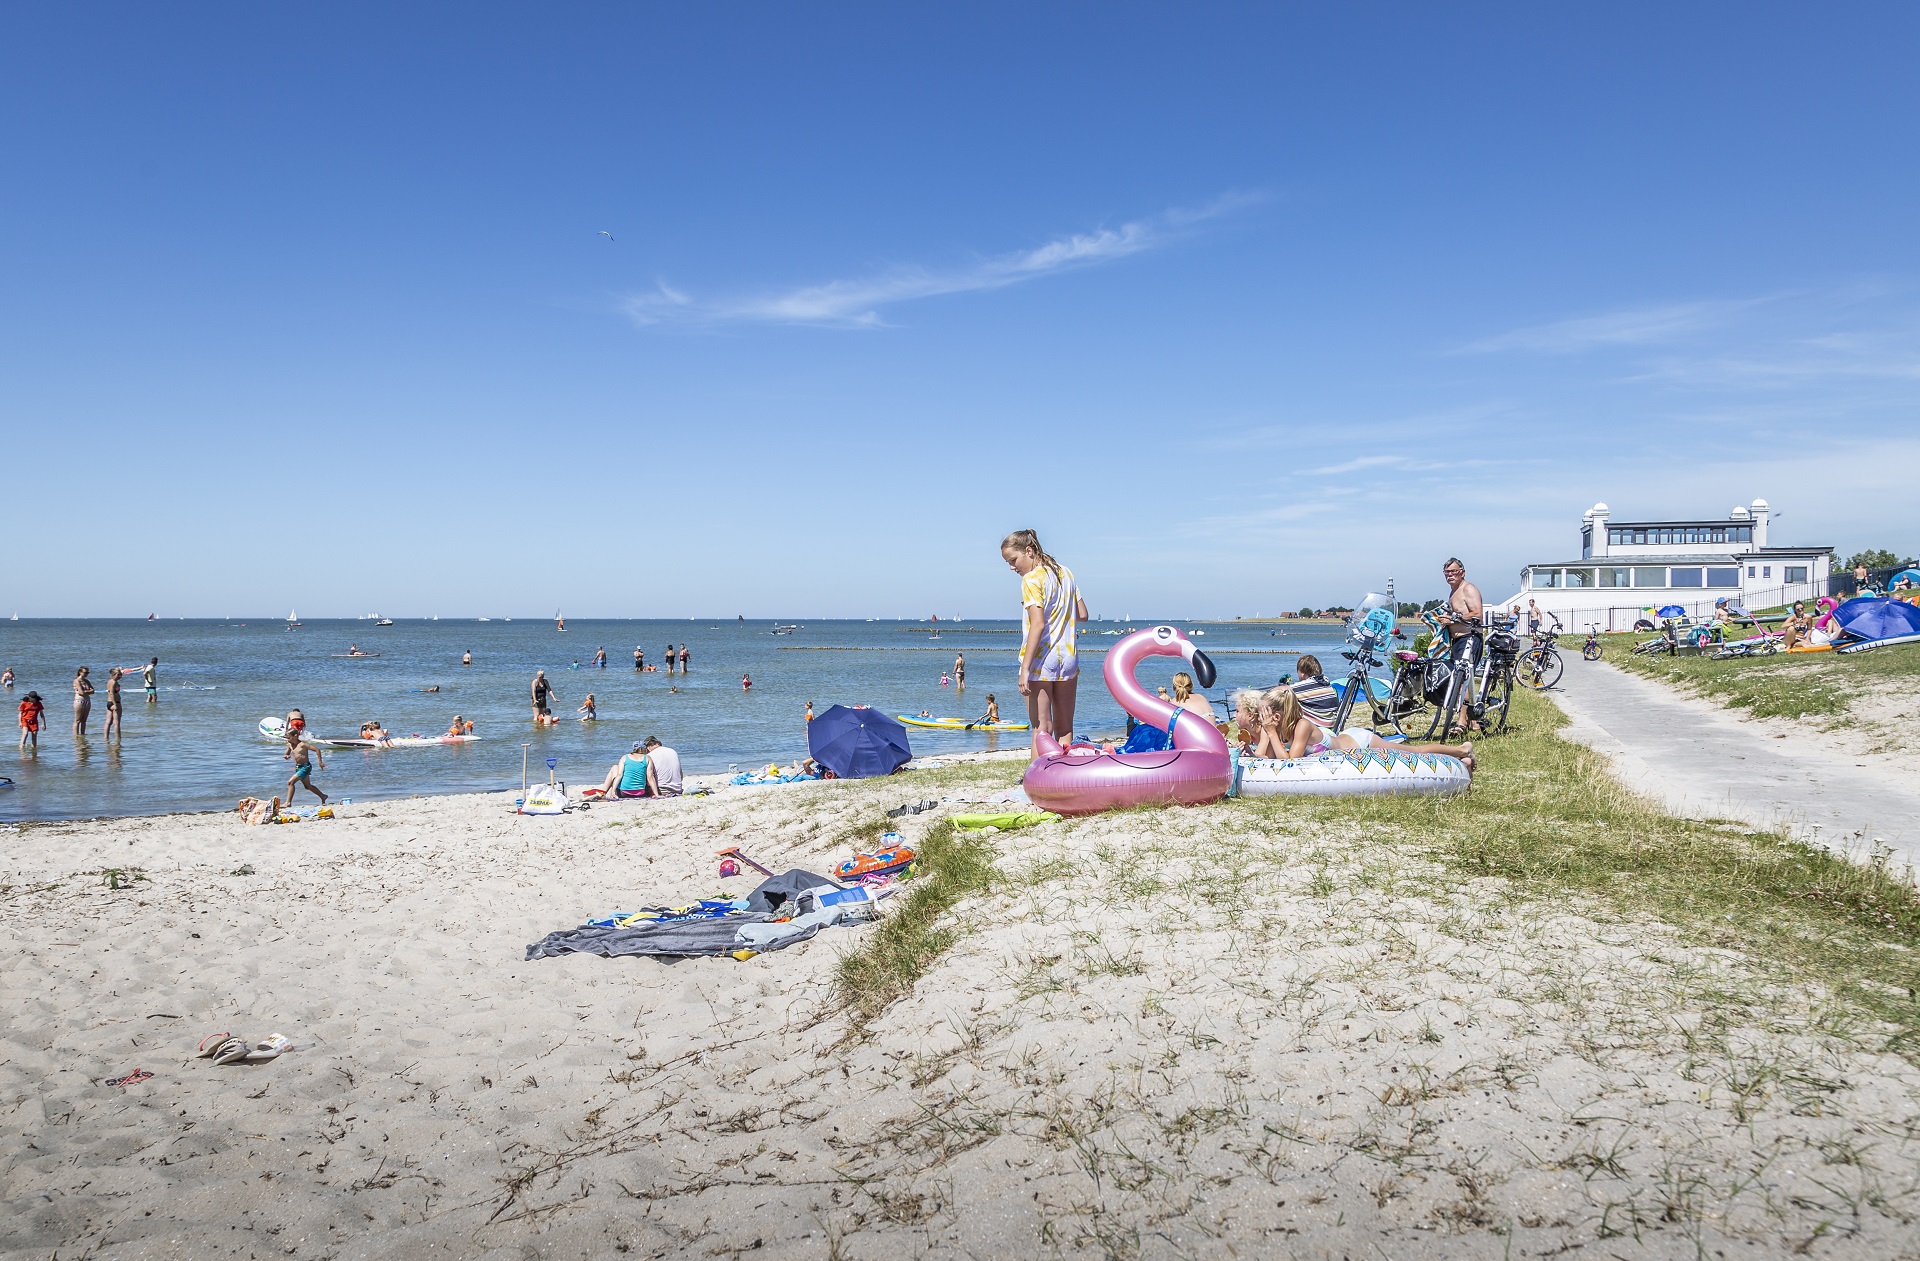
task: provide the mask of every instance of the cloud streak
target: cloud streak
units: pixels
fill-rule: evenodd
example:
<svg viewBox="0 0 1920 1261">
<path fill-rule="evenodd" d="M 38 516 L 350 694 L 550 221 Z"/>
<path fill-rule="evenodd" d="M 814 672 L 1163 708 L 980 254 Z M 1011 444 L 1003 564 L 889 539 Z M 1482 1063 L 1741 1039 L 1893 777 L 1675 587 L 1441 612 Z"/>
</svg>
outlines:
<svg viewBox="0 0 1920 1261">
<path fill-rule="evenodd" d="M 1569 354 L 1614 347 L 1633 347 L 1665 344 L 1717 327 L 1744 311 L 1770 299 L 1704 301 L 1665 305 L 1568 319 L 1514 330 L 1466 344 L 1455 352 L 1463 354 L 1522 352 Z"/>
<path fill-rule="evenodd" d="M 984 258 L 949 270 L 907 265 L 859 278 L 835 280 L 785 291 L 729 299 L 699 300 L 661 281 L 654 292 L 632 296 L 623 303 L 625 313 L 640 325 L 762 323 L 853 329 L 886 328 L 883 310 L 903 303 L 943 296 L 999 290 L 1056 274 L 1105 264 L 1160 247 L 1189 227 L 1247 204 L 1248 197 L 1229 197 L 1197 210 L 1176 210 L 1112 227 L 1066 235 L 1032 248 Z"/>
</svg>

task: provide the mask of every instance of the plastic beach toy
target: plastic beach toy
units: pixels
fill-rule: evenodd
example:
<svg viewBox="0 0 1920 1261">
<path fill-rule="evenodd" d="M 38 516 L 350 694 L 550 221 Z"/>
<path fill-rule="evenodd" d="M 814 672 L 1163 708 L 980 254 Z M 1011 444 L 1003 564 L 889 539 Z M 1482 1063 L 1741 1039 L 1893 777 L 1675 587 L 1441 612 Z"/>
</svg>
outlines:
<svg viewBox="0 0 1920 1261">
<path fill-rule="evenodd" d="M 1139 660 L 1152 655 L 1181 656 L 1189 663 L 1201 688 L 1212 686 L 1217 676 L 1212 662 L 1178 629 L 1164 624 L 1125 636 L 1107 655 L 1103 669 L 1104 682 L 1120 706 L 1137 720 L 1169 732 L 1172 747 L 1154 752 L 1108 753 L 1084 743 L 1065 748 L 1045 732 L 1035 736 L 1039 752 L 1022 779 L 1033 805 L 1064 815 L 1078 815 L 1140 804 L 1199 804 L 1223 798 L 1231 785 L 1233 770 L 1225 738 L 1213 724 L 1148 693 L 1133 676 Z"/>
</svg>

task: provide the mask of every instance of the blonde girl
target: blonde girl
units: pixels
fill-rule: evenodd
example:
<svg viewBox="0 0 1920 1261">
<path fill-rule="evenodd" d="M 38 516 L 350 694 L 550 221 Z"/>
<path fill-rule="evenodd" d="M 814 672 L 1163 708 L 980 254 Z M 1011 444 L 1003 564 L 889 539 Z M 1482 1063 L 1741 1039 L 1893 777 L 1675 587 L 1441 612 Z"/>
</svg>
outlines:
<svg viewBox="0 0 1920 1261">
<path fill-rule="evenodd" d="M 1071 571 L 1044 550 L 1034 530 L 1018 530 L 1006 536 L 1000 548 L 1004 560 L 1021 578 L 1021 601 L 1025 626 L 1019 661 L 1019 691 L 1027 700 L 1028 715 L 1038 756 L 1038 738 L 1044 731 L 1064 745 L 1071 742 L 1077 685 L 1077 624 L 1089 617 Z"/>
<path fill-rule="evenodd" d="M 1292 688 L 1282 685 L 1266 693 L 1259 705 L 1260 734 L 1255 756 L 1291 760 L 1331 751 L 1349 751 L 1371 747 L 1417 753 L 1439 754 L 1456 757 L 1472 772 L 1476 765 L 1470 742 L 1463 745 L 1386 743 L 1373 731 L 1361 727 L 1347 728 L 1336 735 L 1305 715 Z"/>
<path fill-rule="evenodd" d="M 1194 689 L 1194 680 L 1188 672 L 1180 671 L 1172 676 L 1172 703 L 1186 711 L 1198 714 L 1211 722 L 1218 720 L 1210 702 L 1204 694 L 1197 694 Z"/>
</svg>

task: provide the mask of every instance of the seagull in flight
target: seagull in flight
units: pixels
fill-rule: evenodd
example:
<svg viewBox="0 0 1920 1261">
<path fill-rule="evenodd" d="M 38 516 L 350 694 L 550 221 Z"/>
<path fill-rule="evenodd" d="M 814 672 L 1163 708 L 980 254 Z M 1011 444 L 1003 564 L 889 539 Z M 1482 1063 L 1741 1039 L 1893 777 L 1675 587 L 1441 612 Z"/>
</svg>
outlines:
<svg viewBox="0 0 1920 1261">
<path fill-rule="evenodd" d="M 614 236 L 610 231 L 600 230 L 597 234 L 607 237 L 610 242 L 614 241 Z"/>
</svg>

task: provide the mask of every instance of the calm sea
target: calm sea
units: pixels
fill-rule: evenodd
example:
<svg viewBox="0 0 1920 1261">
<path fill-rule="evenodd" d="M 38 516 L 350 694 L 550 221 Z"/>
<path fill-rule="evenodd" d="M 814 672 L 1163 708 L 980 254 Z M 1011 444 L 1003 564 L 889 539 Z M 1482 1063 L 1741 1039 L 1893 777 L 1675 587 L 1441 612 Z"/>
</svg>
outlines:
<svg viewBox="0 0 1920 1261">
<path fill-rule="evenodd" d="M 258 720 L 299 706 L 320 736 L 352 737 L 361 722 L 375 718 L 396 734 L 440 734 L 456 713 L 475 721 L 479 743 L 429 748 L 330 752 L 316 780 L 327 793 L 362 800 L 518 787 L 524 742 L 532 776 L 544 779 L 548 757 L 570 784 L 594 783 L 632 742 L 652 733 L 680 751 L 688 773 L 719 772 L 805 756 L 805 705 L 866 704 L 890 712 L 976 718 L 994 692 L 1005 718 L 1025 718 L 1014 680 L 1015 622 L 943 625 L 937 641 L 923 622 L 812 621 L 791 635 L 773 635 L 770 623 L 702 620 L 570 621 L 564 633 L 548 621 L 406 621 L 384 628 L 365 620 L 311 621 L 292 631 L 279 622 L 58 620 L 0 621 L 0 666 L 11 666 L 19 681 L 4 697 L 9 708 L 34 689 L 48 702 L 38 756 L 16 751 L 17 723 L 0 749 L 0 820 L 76 818 L 230 808 L 240 796 L 280 793 L 286 773 L 280 746 L 258 735 Z M 1337 634 L 1325 629 L 1198 623 L 1221 674 L 1214 697 L 1231 687 L 1272 684 L 1299 652 L 1314 651 L 1337 671 Z M 71 737 L 71 678 L 82 663 L 103 690 L 108 667 L 136 665 L 160 657 L 158 704 L 145 705 L 136 674 L 129 680 L 124 737 L 106 742 L 104 694 L 96 696 L 87 741 Z M 1092 623 L 1084 635 L 1078 730 L 1118 731 L 1125 719 L 1099 680 L 1098 662 L 1116 624 Z M 1026 747 L 1024 736 L 908 729 L 916 754 Z M 528 687 L 536 669 L 545 669 L 557 689 L 558 728 L 537 729 L 531 721 Z M 631 669 L 636 644 L 659 666 L 669 641 L 690 647 L 691 671 L 674 677 Z M 1182 667 L 1175 658 L 1154 658 L 1139 673 L 1151 689 Z M 940 684 L 957 651 L 968 659 L 966 692 Z M 590 691 L 598 702 L 598 722 L 574 721 L 572 712 Z M 610 658 L 604 671 L 588 664 L 602 645 Z M 351 644 L 378 656 L 345 657 Z"/>
</svg>

